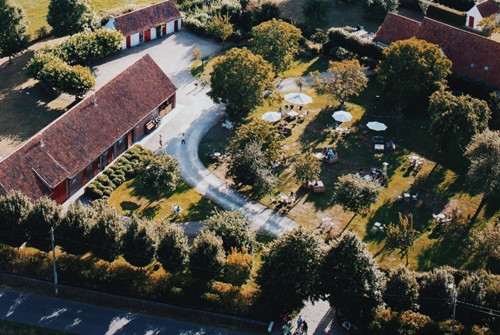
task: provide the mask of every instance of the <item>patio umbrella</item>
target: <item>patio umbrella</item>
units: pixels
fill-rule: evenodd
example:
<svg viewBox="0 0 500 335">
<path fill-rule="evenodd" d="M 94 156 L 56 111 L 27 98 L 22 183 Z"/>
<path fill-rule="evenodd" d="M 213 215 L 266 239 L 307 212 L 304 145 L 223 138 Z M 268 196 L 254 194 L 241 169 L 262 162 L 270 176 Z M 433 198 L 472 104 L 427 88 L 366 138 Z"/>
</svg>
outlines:
<svg viewBox="0 0 500 335">
<path fill-rule="evenodd" d="M 280 120 L 281 118 L 281 114 L 277 112 L 268 112 L 262 115 L 262 120 L 269 122 L 276 122 Z"/>
<path fill-rule="evenodd" d="M 296 104 L 302 105 L 311 103 L 312 102 L 312 98 L 309 96 L 303 93 L 289 93 L 284 96 L 285 100 L 291 103 Z"/>
<path fill-rule="evenodd" d="M 368 122 L 367 125 L 368 128 L 375 131 L 385 131 L 387 128 L 387 126 L 383 123 L 375 121 L 371 121 L 373 122 Z"/>
<path fill-rule="evenodd" d="M 346 111 L 341 110 L 333 113 L 332 116 L 335 120 L 344 123 L 342 122 L 347 122 L 351 121 L 353 117 L 352 114 Z"/>
</svg>

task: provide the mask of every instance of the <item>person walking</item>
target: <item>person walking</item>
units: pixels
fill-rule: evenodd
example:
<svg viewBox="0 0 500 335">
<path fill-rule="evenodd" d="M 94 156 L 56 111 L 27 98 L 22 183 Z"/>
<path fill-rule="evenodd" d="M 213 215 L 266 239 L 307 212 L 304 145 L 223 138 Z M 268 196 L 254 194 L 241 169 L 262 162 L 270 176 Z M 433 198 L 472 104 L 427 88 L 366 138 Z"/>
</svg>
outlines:
<svg viewBox="0 0 500 335">
<path fill-rule="evenodd" d="M 307 335 L 308 327 L 308 325 L 306 321 L 304 320 L 302 323 L 301 330 L 302 328 L 302 333 L 303 335 Z"/>
<path fill-rule="evenodd" d="M 303 322 L 303 320 L 301 316 L 299 314 L 299 316 L 297 320 L 297 328 L 300 329 Z M 293 194 L 290 195 L 293 197 Z"/>
<path fill-rule="evenodd" d="M 182 136 L 181 140 L 181 144 L 184 145 L 186 142 L 185 137 L 185 133 L 183 133 Z"/>
<path fill-rule="evenodd" d="M 163 146 L 162 136 L 160 133 L 159 137 L 159 141 L 160 147 Z"/>
</svg>

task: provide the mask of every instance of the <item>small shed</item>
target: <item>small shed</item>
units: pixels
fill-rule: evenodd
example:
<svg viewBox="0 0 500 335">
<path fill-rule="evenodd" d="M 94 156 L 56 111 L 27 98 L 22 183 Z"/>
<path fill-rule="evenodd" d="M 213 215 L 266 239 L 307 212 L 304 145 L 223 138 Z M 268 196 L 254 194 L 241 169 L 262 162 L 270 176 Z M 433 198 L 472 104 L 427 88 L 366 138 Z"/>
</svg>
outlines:
<svg viewBox="0 0 500 335">
<path fill-rule="evenodd" d="M 125 49 L 130 48 L 144 42 L 147 42 L 178 31 L 181 29 L 181 15 L 173 0 L 168 0 L 145 7 L 116 17 L 113 17 L 103 26 L 108 29 L 120 31 L 124 37 L 122 48 Z"/>
</svg>

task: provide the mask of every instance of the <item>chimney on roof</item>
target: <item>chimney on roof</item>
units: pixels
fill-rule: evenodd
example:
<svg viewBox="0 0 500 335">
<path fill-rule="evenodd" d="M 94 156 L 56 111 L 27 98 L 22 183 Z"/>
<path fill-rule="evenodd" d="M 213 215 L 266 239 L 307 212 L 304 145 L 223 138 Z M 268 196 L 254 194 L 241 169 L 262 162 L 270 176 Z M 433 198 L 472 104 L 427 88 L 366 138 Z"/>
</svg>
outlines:
<svg viewBox="0 0 500 335">
<path fill-rule="evenodd" d="M 40 140 L 40 145 L 42 148 L 45 147 L 45 143 L 43 139 Z"/>
</svg>

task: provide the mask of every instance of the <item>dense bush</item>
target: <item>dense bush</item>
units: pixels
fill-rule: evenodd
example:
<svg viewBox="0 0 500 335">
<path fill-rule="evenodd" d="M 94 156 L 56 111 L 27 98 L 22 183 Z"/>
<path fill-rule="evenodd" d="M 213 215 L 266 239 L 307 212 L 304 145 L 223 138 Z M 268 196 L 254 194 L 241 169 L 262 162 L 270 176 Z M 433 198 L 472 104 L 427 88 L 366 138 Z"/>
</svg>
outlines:
<svg viewBox="0 0 500 335">
<path fill-rule="evenodd" d="M 25 241 L 25 235 L 22 228 L 32 208 L 32 203 L 28 197 L 20 192 L 14 191 L 16 192 L 11 192 L 4 196 L 0 196 L 0 242 L 1 242 L 17 246 Z"/>
<path fill-rule="evenodd" d="M 474 5 L 476 1 L 472 0 L 436 0 L 435 2 L 444 6 L 454 9 L 458 11 L 466 12 L 471 9 Z"/>
<path fill-rule="evenodd" d="M 228 254 L 234 249 L 240 251 L 245 249 L 251 252 L 255 243 L 255 233 L 250 230 L 250 226 L 251 222 L 239 211 L 215 211 L 205 222 L 205 229 L 209 230 L 222 239 L 225 252 Z"/>
<path fill-rule="evenodd" d="M 331 28 L 328 32 L 329 41 L 323 45 L 323 53 L 328 56 L 331 56 L 331 50 L 337 47 L 342 47 L 356 54 L 376 59 L 381 59 L 382 55 L 382 49 L 373 42 L 359 37 L 351 33 L 344 28 Z"/>
<path fill-rule="evenodd" d="M 429 6 L 426 13 L 427 16 L 442 22 L 447 23 L 454 26 L 461 27 L 465 25 L 466 15 L 464 12 L 461 12 L 445 6 L 430 2 L 426 2 Z"/>
<path fill-rule="evenodd" d="M 85 195 L 93 199 L 99 199 L 104 196 L 108 196 L 119 186 L 124 182 L 131 179 L 137 175 L 141 167 L 144 160 L 154 155 L 152 151 L 146 149 L 139 145 L 136 145 L 132 147 L 110 166 L 107 169 L 85 188 Z"/>
</svg>

